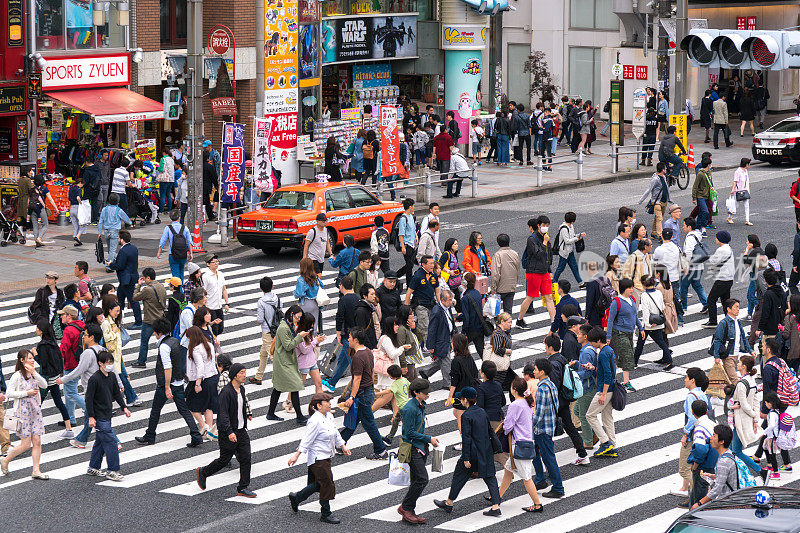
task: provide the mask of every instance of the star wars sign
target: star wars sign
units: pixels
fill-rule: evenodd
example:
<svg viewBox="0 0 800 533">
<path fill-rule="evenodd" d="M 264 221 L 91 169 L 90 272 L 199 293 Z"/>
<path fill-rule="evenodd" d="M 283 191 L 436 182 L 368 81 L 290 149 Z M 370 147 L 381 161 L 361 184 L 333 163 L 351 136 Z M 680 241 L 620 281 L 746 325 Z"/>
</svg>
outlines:
<svg viewBox="0 0 800 533">
<path fill-rule="evenodd" d="M 222 193 L 221 202 L 237 203 L 244 181 L 244 137 L 245 127 L 243 124 L 231 123 L 223 123 L 222 166 Z"/>
<path fill-rule="evenodd" d="M 339 17 L 322 20 L 322 51 L 323 63 L 335 63 L 417 57 L 417 16 L 369 16 L 356 17 Z"/>
</svg>

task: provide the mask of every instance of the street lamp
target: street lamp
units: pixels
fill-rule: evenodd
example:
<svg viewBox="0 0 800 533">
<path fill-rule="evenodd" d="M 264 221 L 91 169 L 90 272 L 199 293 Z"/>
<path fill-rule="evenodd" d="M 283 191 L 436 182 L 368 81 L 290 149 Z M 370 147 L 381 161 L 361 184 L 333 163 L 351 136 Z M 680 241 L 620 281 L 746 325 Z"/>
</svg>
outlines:
<svg viewBox="0 0 800 533">
<path fill-rule="evenodd" d="M 142 48 L 136 48 L 129 51 L 133 52 L 132 59 L 133 63 L 141 63 L 143 59 L 143 52 Z"/>
<path fill-rule="evenodd" d="M 28 56 L 31 61 L 35 62 L 36 66 L 43 71 L 47 64 L 47 60 L 43 57 L 41 53 L 35 52 Z"/>
</svg>

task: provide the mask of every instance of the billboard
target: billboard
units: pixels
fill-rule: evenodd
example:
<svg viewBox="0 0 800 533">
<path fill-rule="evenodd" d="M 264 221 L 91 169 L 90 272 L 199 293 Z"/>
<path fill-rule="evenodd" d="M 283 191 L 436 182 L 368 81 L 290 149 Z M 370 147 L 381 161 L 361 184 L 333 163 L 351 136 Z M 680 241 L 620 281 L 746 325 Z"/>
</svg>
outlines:
<svg viewBox="0 0 800 533">
<path fill-rule="evenodd" d="M 410 16 L 370 16 L 329 18 L 322 21 L 322 55 L 323 63 L 339 63 L 388 59 L 417 58 L 417 16 Z"/>
</svg>

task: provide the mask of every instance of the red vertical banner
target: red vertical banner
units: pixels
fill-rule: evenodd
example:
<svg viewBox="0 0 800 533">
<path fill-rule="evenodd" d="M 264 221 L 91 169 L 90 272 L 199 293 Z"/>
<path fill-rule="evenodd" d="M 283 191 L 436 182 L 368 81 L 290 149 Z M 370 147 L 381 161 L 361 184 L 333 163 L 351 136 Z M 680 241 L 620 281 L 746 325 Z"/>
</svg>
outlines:
<svg viewBox="0 0 800 533">
<path fill-rule="evenodd" d="M 380 109 L 381 160 L 382 176 L 393 176 L 403 173 L 404 167 L 400 160 L 400 154 L 399 133 L 397 120 L 398 118 L 398 108 L 394 106 L 382 105 Z"/>
<path fill-rule="evenodd" d="M 746 29 L 750 31 L 755 31 L 757 28 L 757 17 L 755 16 L 748 16 L 747 19 L 747 27 Z"/>
<path fill-rule="evenodd" d="M 747 28 L 747 18 L 745 17 L 737 17 L 736 22 L 736 29 L 739 30 L 746 30 Z"/>
</svg>

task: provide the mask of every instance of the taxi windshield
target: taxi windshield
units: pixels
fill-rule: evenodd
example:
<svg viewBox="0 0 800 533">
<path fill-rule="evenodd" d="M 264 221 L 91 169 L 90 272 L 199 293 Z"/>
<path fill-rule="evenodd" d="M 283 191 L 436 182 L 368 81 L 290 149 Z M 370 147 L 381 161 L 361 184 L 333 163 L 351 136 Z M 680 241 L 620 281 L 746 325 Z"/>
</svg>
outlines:
<svg viewBox="0 0 800 533">
<path fill-rule="evenodd" d="M 311 210 L 313 205 L 314 198 L 315 194 L 311 192 L 295 191 L 288 190 L 286 191 L 278 191 L 272 194 L 263 206 L 264 208 L 271 209 Z"/>
</svg>

